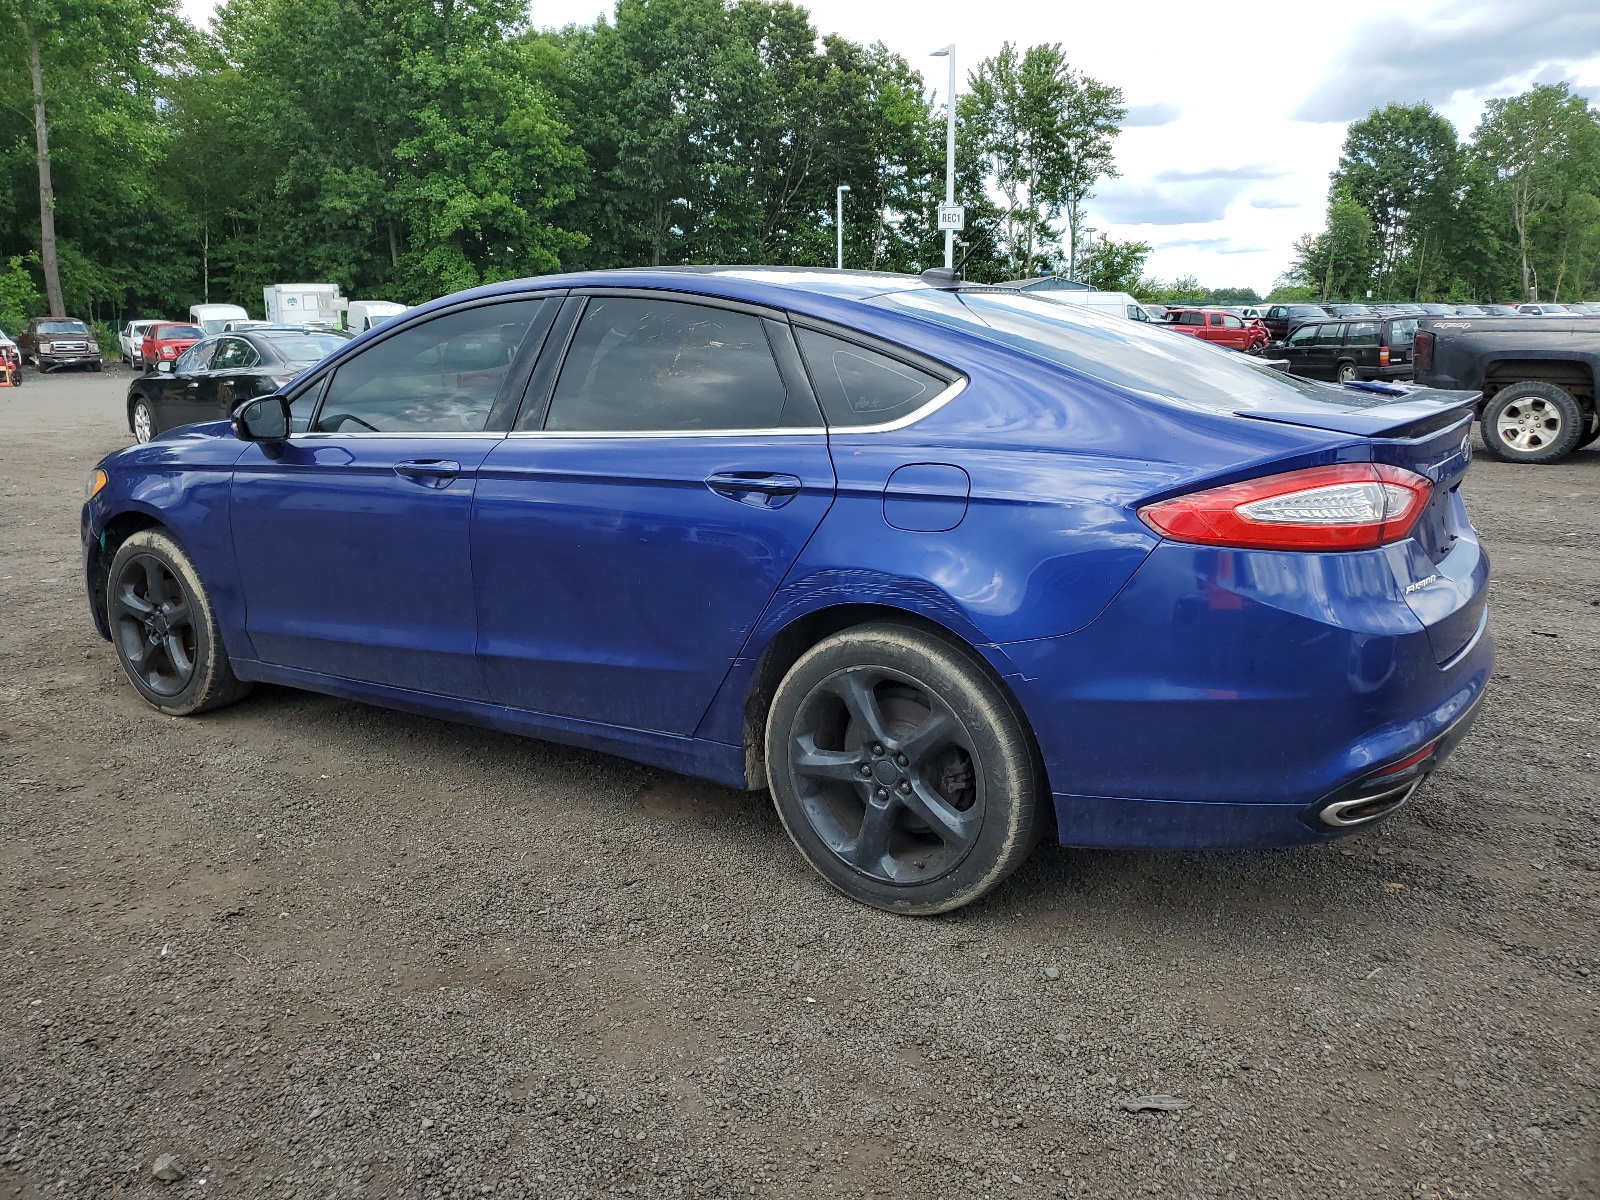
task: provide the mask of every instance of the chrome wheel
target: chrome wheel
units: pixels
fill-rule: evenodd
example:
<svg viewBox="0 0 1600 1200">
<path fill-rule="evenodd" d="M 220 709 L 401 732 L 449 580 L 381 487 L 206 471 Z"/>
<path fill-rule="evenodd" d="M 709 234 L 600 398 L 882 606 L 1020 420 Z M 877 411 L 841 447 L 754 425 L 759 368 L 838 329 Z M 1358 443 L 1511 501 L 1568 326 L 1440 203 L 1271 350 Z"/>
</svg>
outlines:
<svg viewBox="0 0 1600 1200">
<path fill-rule="evenodd" d="M 1338 381 L 1342 383 L 1350 383 L 1358 381 L 1359 375 L 1357 368 L 1351 363 L 1340 364 L 1337 375 Z"/>
<path fill-rule="evenodd" d="M 1559 440 L 1563 431 L 1563 414 L 1554 404 L 1539 395 L 1519 398 L 1504 408 L 1495 422 L 1495 434 L 1507 447 L 1524 452 L 1539 450 Z"/>
<path fill-rule="evenodd" d="M 132 420 L 132 427 L 135 438 L 138 443 L 148 443 L 154 435 L 154 424 L 152 415 L 148 406 L 143 400 L 135 404 Z"/>
</svg>

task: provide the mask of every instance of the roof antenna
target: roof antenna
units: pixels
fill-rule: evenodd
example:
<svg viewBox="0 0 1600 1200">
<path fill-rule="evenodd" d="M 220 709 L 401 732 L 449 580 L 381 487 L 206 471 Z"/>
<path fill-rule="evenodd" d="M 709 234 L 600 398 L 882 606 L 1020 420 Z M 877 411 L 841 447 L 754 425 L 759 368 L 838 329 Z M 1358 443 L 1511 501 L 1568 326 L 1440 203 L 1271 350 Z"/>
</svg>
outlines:
<svg viewBox="0 0 1600 1200">
<path fill-rule="evenodd" d="M 920 273 L 920 278 L 931 287 L 943 290 L 959 290 L 963 280 L 960 273 L 977 248 L 976 238 L 960 261 L 950 268 L 938 267 L 925 270 Z"/>
</svg>

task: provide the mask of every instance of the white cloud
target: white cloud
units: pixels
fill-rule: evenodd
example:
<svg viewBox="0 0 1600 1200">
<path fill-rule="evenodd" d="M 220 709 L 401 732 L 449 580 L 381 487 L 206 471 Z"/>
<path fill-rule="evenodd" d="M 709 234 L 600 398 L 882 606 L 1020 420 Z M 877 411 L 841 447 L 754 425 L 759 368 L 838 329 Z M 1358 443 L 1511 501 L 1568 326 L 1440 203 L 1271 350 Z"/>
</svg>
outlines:
<svg viewBox="0 0 1600 1200">
<path fill-rule="evenodd" d="M 1144 127 L 1158 127 L 1170 124 L 1178 119 L 1182 111 L 1177 105 L 1169 103 L 1128 105 L 1124 126 L 1129 128 Z"/>
</svg>

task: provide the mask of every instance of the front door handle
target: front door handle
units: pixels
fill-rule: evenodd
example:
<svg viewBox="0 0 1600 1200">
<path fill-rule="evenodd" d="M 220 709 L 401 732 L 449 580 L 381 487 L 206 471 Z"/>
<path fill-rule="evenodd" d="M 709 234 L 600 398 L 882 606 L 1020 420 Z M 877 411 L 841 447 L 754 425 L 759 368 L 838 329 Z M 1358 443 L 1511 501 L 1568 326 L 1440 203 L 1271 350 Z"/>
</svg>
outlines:
<svg viewBox="0 0 1600 1200">
<path fill-rule="evenodd" d="M 400 462 L 394 468 L 395 472 L 401 476 L 418 485 L 439 488 L 447 487 L 461 472 L 460 464 L 456 461 L 435 459 L 419 459 Z"/>
<path fill-rule="evenodd" d="M 780 508 L 790 502 L 804 486 L 799 478 L 789 474 L 754 472 L 719 472 L 708 477 L 706 483 L 711 490 L 734 501 L 764 508 Z"/>
</svg>

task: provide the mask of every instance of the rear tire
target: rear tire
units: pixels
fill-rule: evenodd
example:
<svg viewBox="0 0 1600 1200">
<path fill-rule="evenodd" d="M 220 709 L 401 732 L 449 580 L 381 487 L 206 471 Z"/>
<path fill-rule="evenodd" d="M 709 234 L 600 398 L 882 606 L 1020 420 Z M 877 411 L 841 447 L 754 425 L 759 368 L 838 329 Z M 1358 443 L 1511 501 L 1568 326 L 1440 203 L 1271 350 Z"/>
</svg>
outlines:
<svg viewBox="0 0 1600 1200">
<path fill-rule="evenodd" d="M 251 685 L 236 678 L 223 645 L 213 606 L 193 565 L 178 543 L 162 529 L 148 529 L 136 532 L 122 544 L 112 562 L 107 581 L 107 623 L 123 669 L 139 694 L 152 706 L 171 716 L 189 716 L 234 703 L 248 693 Z"/>
<path fill-rule="evenodd" d="M 765 732 L 768 778 L 778 816 L 801 853 L 827 882 L 857 902 L 906 915 L 930 915 L 955 909 L 988 892 L 1015 870 L 1030 852 L 1041 830 L 1041 787 L 1031 739 L 1012 702 L 970 652 L 953 641 L 897 623 L 873 623 L 844 631 L 821 642 L 801 657 L 776 690 Z"/>
<path fill-rule="evenodd" d="M 1556 384 L 1542 381 L 1527 381 L 1512 385 L 1500 391 L 1485 405 L 1481 420 L 1481 433 L 1488 452 L 1500 461 L 1533 464 L 1549 464 L 1565 457 L 1577 447 L 1586 427 L 1585 415 L 1571 394 Z"/>
<path fill-rule="evenodd" d="M 1360 381 L 1359 371 L 1354 363 L 1348 362 L 1339 363 L 1336 374 L 1337 381 L 1341 383 L 1351 383 Z"/>
</svg>

